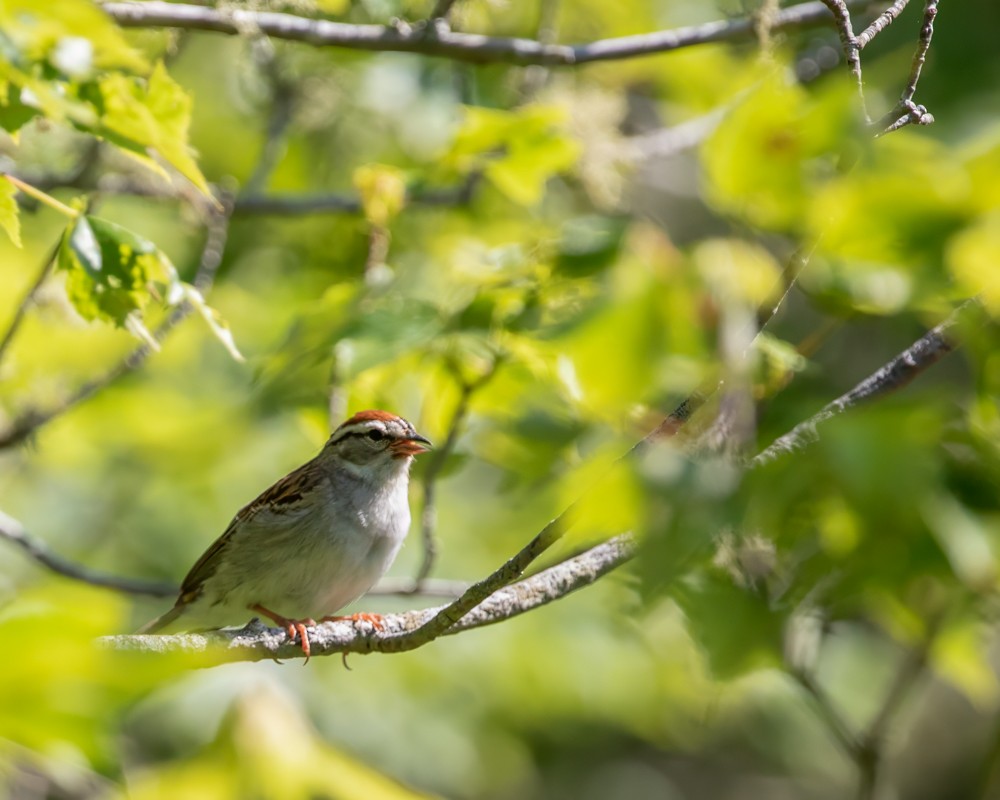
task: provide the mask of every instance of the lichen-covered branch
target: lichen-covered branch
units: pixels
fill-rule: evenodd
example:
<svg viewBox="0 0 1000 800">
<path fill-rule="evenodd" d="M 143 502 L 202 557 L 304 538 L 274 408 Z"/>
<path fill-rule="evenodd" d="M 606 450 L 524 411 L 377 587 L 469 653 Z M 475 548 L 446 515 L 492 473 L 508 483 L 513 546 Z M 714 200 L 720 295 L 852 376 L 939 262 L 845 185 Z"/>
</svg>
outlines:
<svg viewBox="0 0 1000 800">
<path fill-rule="evenodd" d="M 519 582 L 493 592 L 444 628 L 430 624 L 452 606 L 384 615 L 382 631 L 376 631 L 370 623 L 333 622 L 323 623 L 309 630 L 311 656 L 352 653 L 397 652 L 415 649 L 439 637 L 498 623 L 548 604 L 592 583 L 633 557 L 637 546 L 631 537 L 624 534 Z M 191 653 L 212 652 L 221 661 L 237 661 L 303 657 L 301 645 L 290 643 L 284 630 L 269 628 L 258 622 L 239 630 L 227 630 L 196 634 L 144 636 L 132 635 L 110 636 L 99 640 L 102 645 L 113 649 L 154 653 L 186 652 Z"/>
<path fill-rule="evenodd" d="M 516 65 L 573 66 L 599 61 L 616 60 L 655 54 L 707 43 L 752 38 L 755 34 L 755 21 L 750 17 L 719 21 L 644 34 L 611 38 L 573 45 L 547 43 L 532 39 L 497 37 L 451 31 L 444 27 L 428 29 L 421 25 L 398 24 L 393 26 L 343 23 L 282 13 L 233 8 L 220 8 L 150 0 L 146 2 L 110 2 L 103 5 L 104 10 L 122 27 L 170 27 L 235 35 L 250 30 L 275 38 L 296 41 L 323 47 L 339 47 L 359 50 L 407 52 L 474 63 L 504 63 Z M 769 30 L 802 28 L 830 23 L 830 12 L 822 2 L 808 2 L 783 9 L 774 16 Z M 846 4 L 848 8 L 865 9 L 874 4 L 869 0 L 852 0 Z"/>
</svg>

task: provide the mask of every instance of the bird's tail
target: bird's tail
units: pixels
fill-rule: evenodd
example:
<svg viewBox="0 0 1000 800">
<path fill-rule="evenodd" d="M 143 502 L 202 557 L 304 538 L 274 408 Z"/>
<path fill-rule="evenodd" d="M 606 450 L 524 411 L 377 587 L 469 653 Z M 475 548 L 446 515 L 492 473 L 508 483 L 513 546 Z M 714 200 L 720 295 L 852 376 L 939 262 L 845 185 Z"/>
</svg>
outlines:
<svg viewBox="0 0 1000 800">
<path fill-rule="evenodd" d="M 148 622 L 139 628 L 135 633 L 139 635 L 151 634 L 160 631 L 176 620 L 182 613 L 184 609 L 184 605 L 178 604 L 162 615 Z"/>
</svg>

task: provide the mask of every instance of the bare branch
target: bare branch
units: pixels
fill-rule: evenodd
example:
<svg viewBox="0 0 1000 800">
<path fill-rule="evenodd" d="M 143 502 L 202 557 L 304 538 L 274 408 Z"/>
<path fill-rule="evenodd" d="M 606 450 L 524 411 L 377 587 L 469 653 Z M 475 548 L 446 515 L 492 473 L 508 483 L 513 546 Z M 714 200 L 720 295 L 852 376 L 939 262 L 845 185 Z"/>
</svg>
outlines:
<svg viewBox="0 0 1000 800">
<path fill-rule="evenodd" d="M 34 301 L 36 294 L 52 272 L 62 243 L 62 235 L 47 255 L 38 274 L 15 311 L 10 323 L 0 342 L 0 361 L 2 361 L 4 354 L 16 335 L 29 307 Z"/>
<path fill-rule="evenodd" d="M 434 635 L 416 636 L 422 631 L 429 631 L 431 623 L 445 613 L 450 606 L 383 616 L 383 631 L 375 631 L 369 623 L 332 622 L 320 624 L 309 630 L 312 657 L 340 653 L 399 652 L 414 649 L 442 635 L 449 635 L 501 622 L 552 602 L 594 582 L 634 556 L 637 545 L 629 536 L 620 536 L 515 584 L 502 588 L 444 628 L 435 630 Z M 115 649 L 156 653 L 179 652 L 195 653 L 216 652 L 221 660 L 236 661 L 303 657 L 301 646 L 288 641 L 286 631 L 266 627 L 258 621 L 240 630 L 197 634 L 137 636 L 131 635 L 109 636 L 99 640 L 104 646 Z"/>
<path fill-rule="evenodd" d="M 429 18 L 429 19 L 434 20 L 441 19 L 443 20 L 447 18 L 456 0 L 437 0 Z"/>
<path fill-rule="evenodd" d="M 57 574 L 93 585 L 109 588 L 128 593 L 156 597 L 174 597 L 177 593 L 177 585 L 124 578 L 108 575 L 91 570 L 62 558 L 55 554 L 44 544 L 30 535 L 18 521 L 0 511 L 0 538 L 7 540 L 21 548 L 34 560 Z"/>
<path fill-rule="evenodd" d="M 222 9 L 186 4 L 149 0 L 145 2 L 109 2 L 102 7 L 121 27 L 170 27 L 208 31 L 232 35 L 251 30 L 276 38 L 302 42 L 316 46 L 329 46 L 371 51 L 409 52 L 473 63 L 504 63 L 518 65 L 574 66 L 598 61 L 623 59 L 661 53 L 701 44 L 750 38 L 755 35 L 754 20 L 750 18 L 726 20 L 644 34 L 606 39 L 575 45 L 545 43 L 532 39 L 497 37 L 442 30 L 428 36 L 422 27 L 349 24 L 273 12 L 260 12 L 234 8 Z M 771 30 L 795 29 L 827 24 L 831 14 L 822 2 L 807 2 L 781 10 L 774 18 Z M 874 4 L 871 0 L 849 0 L 847 8 L 864 9 Z"/>
<path fill-rule="evenodd" d="M 859 49 L 863 50 L 875 37 L 889 26 L 898 16 L 907 5 L 910 0 L 895 0 L 895 2 L 874 20 L 862 33 L 858 35 L 856 40 Z"/>
<path fill-rule="evenodd" d="M 362 210 L 360 200 L 354 194 L 278 195 L 263 195 L 250 194 L 237 198 L 234 211 L 241 216 L 259 215 L 292 216 L 319 213 L 342 213 L 359 214 Z M 480 175 L 472 173 L 462 185 L 453 188 L 417 190 L 407 195 L 407 206 L 419 205 L 433 207 L 446 207 L 467 205 L 471 200 Z"/>
<path fill-rule="evenodd" d="M 0 449 L 18 444 L 24 440 L 40 427 L 95 395 L 121 378 L 141 367 L 154 350 L 148 343 L 137 347 L 118 364 L 99 377 L 85 383 L 61 401 L 45 409 L 27 409 L 5 429 L 0 431 Z M 231 199 L 224 199 L 222 209 L 209 211 L 208 231 L 198 270 L 192 283 L 205 296 L 210 289 L 221 260 L 228 232 L 229 221 L 232 211 Z M 158 343 L 163 341 L 175 327 L 188 317 L 194 309 L 189 303 L 184 302 L 174 310 L 154 332 L 153 337 Z"/>
<path fill-rule="evenodd" d="M 956 345 L 945 334 L 958 323 L 960 315 L 979 304 L 971 299 L 958 308 L 943 322 L 934 328 L 897 356 L 846 393 L 830 403 L 813 416 L 801 423 L 779 438 L 749 462 L 751 467 L 763 466 L 783 455 L 797 452 L 818 439 L 817 429 L 818 425 L 858 404 L 901 388 L 953 350 Z"/>
<path fill-rule="evenodd" d="M 889 133 L 909 124 L 926 125 L 934 123 L 934 116 L 922 105 L 915 103 L 913 99 L 933 36 L 934 21 L 937 14 L 938 0 L 925 0 L 925 5 L 922 26 L 908 81 L 895 108 L 891 111 L 877 124 L 882 129 L 879 135 Z"/>
<path fill-rule="evenodd" d="M 853 758 L 860 746 L 858 738 L 840 712 L 836 705 L 811 674 L 805 671 L 795 670 L 790 673 L 807 693 L 811 700 L 817 712 L 845 754 Z"/>
<path fill-rule="evenodd" d="M 824 4 L 828 7 L 835 19 L 843 50 L 847 61 L 848 67 L 857 84 L 857 89 L 866 122 L 870 121 L 867 110 L 864 96 L 859 43 L 854 33 L 853 26 L 848 6 L 844 0 L 823 0 Z"/>
</svg>

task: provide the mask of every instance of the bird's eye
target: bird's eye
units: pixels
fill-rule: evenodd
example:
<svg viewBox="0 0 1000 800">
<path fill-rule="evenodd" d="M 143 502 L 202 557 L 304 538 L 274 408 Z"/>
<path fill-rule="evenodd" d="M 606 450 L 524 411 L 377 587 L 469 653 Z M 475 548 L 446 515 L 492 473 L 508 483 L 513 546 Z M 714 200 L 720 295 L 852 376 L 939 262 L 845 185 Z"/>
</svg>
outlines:
<svg viewBox="0 0 1000 800">
<path fill-rule="evenodd" d="M 367 433 L 369 439 L 375 442 L 380 441 L 384 438 L 384 434 L 380 430 L 372 430 Z"/>
</svg>

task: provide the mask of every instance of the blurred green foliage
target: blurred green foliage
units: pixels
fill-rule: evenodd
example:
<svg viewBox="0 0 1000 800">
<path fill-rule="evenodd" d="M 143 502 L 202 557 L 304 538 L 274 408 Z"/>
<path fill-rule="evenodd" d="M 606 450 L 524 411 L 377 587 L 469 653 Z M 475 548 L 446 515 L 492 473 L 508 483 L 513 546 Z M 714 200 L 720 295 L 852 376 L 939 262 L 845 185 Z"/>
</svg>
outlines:
<svg viewBox="0 0 1000 800">
<path fill-rule="evenodd" d="M 1000 351 L 994 319 L 1000 302 L 1000 127 L 996 127 L 1000 59 L 983 32 L 1000 21 L 989 3 L 944 4 L 919 95 L 939 123 L 871 139 L 831 27 L 772 37 L 772 44 L 715 44 L 573 70 L 481 66 L 192 32 L 119 29 L 88 0 L 0 3 L 0 120 L 4 170 L 48 193 L 40 204 L 1 179 L 0 333 L 59 242 L 58 268 L 42 283 L 0 364 L 0 430 L 23 414 L 47 409 L 121 361 L 180 302 L 194 303 L 211 325 L 181 324 L 146 365 L 39 428 L 27 443 L 0 450 L 0 507 L 64 556 L 111 573 L 175 582 L 242 504 L 316 451 L 343 414 L 371 406 L 395 409 L 440 443 L 466 387 L 475 386 L 456 447 L 439 478 L 437 576 L 478 579 L 577 499 L 579 521 L 543 560 L 547 565 L 628 529 L 643 542 L 636 563 L 543 610 L 404 654 L 283 666 L 116 653 L 94 647 L 96 636 L 130 630 L 165 606 L 56 578 L 0 541 L 0 790 L 12 797 L 538 798 L 847 796 L 858 772 L 794 675 L 813 674 L 849 725 L 861 732 L 879 712 L 913 649 L 926 648 L 926 669 L 887 741 L 896 797 L 987 797 L 997 793 L 995 616 L 1000 544 Z M 737 456 L 758 450 L 867 376 L 972 294 L 984 306 L 960 325 L 961 350 L 899 394 L 829 421 L 809 449 L 747 472 Z M 695 23 L 750 9 L 728 2 L 579 0 L 556 9 L 558 40 L 573 42 Z M 192 285 L 203 253 L 210 185 L 247 186 L 285 198 L 333 193 L 354 199 L 359 212 L 257 215 L 238 197 L 209 309 Z M 912 7 L 864 53 L 868 105 L 888 109 L 906 75 L 920 9 Z M 455 28 L 497 35 L 535 36 L 538 4 L 466 1 L 453 10 Z M 679 436 L 624 462 L 617 459 L 685 397 L 724 382 Z M 424 18 L 430 2 L 336 2 L 309 7 L 344 23 Z M 722 120 L 693 147 L 666 155 L 640 145 L 648 133 L 718 111 Z M 719 412 L 746 411 L 746 430 L 711 448 Z M 392 572 L 412 576 L 422 557 L 414 535 Z M 408 607 L 418 599 L 368 598 L 365 611 Z M 751 346 L 756 323 L 782 298 L 781 311 Z M 424 467 L 414 467 L 414 513 Z"/>
</svg>

